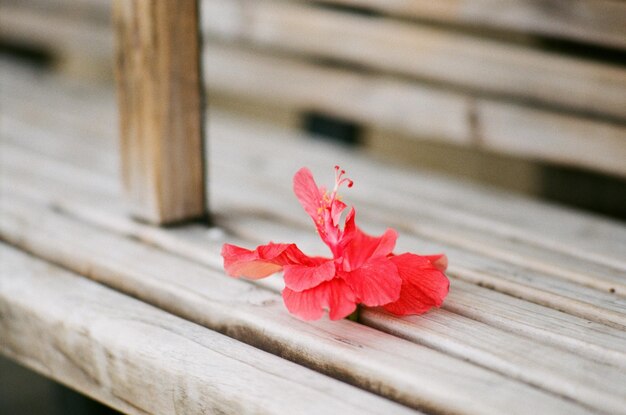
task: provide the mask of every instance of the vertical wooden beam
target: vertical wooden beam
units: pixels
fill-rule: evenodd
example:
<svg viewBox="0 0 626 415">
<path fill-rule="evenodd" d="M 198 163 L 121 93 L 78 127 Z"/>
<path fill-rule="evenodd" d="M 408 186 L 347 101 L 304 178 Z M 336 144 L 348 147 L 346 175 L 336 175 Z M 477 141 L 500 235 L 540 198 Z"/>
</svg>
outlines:
<svg viewBox="0 0 626 415">
<path fill-rule="evenodd" d="M 203 106 L 200 65 L 199 7 L 196 0 L 113 0 L 113 12 L 116 35 L 116 72 L 121 132 L 121 157 L 125 192 L 130 203 L 131 213 L 138 218 L 157 224 L 169 224 L 201 217 L 206 213 L 203 141 Z"/>
</svg>

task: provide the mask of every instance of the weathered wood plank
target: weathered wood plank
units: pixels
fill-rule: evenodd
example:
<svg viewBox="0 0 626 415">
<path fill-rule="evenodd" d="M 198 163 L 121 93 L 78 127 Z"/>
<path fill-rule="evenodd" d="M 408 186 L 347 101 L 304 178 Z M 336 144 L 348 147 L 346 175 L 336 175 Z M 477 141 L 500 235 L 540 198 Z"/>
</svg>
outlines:
<svg viewBox="0 0 626 415">
<path fill-rule="evenodd" d="M 353 176 L 361 178 L 357 187 L 351 189 L 350 197 L 359 199 L 361 190 L 367 190 L 368 197 L 362 197 L 368 205 L 381 196 L 389 197 L 390 193 L 395 193 L 394 204 L 402 206 L 402 211 L 407 217 L 419 218 L 423 215 L 444 217 L 455 226 L 470 227 L 485 233 L 522 241 L 537 248 L 557 251 L 568 255 L 594 261 L 626 272 L 626 262 L 622 254 L 626 249 L 626 229 L 622 223 L 576 210 L 556 206 L 468 182 L 450 180 L 434 174 L 412 170 L 394 168 L 369 158 L 356 157 L 345 150 L 322 143 L 313 142 L 304 134 L 260 123 L 244 122 L 241 118 L 222 114 L 212 126 L 213 135 L 220 138 L 216 143 L 224 150 L 231 148 L 229 140 L 252 140 L 257 145 L 243 148 L 263 148 L 264 152 L 253 152 L 245 159 L 252 162 L 265 154 L 278 154 L 288 148 L 296 157 L 282 158 L 279 163 L 263 163 L 263 175 L 273 177 L 269 180 L 284 185 L 286 174 L 291 174 L 301 167 L 304 159 L 307 165 L 330 169 L 336 162 L 347 167 Z M 297 209 L 297 203 L 292 200 L 291 207 Z"/>
<path fill-rule="evenodd" d="M 469 133 L 468 114 L 472 99 L 464 94 L 443 91 L 414 83 L 400 81 L 381 75 L 361 74 L 352 70 L 324 67 L 292 58 L 264 52 L 247 50 L 236 44 L 208 43 L 204 50 L 205 74 L 208 88 L 219 93 L 259 102 L 267 102 L 304 111 L 312 110 L 330 114 L 357 122 L 366 126 L 378 126 L 424 139 L 439 140 L 466 145 L 474 144 Z"/>
<path fill-rule="evenodd" d="M 267 53 L 247 51 L 233 44 L 225 45 L 208 45 L 205 52 L 207 84 L 212 90 L 242 99 L 265 103 L 269 101 L 278 106 L 327 113 L 368 126 L 375 126 L 408 135 L 418 140 L 443 141 L 530 159 L 585 168 L 626 177 L 626 127 L 613 123 L 585 119 L 575 116 L 474 97 L 460 92 L 456 93 L 379 75 L 362 74 L 352 71 L 324 67 L 292 58 L 273 56 Z"/>
<path fill-rule="evenodd" d="M 497 330 L 451 313 L 438 313 L 407 320 L 394 319 L 373 310 L 370 314 L 365 313 L 366 323 L 392 333 L 398 334 L 415 341 L 419 332 L 419 343 L 471 361 L 506 375 L 575 399 L 580 399 L 586 403 L 613 409 L 621 407 L 622 403 L 614 398 L 619 395 L 619 390 L 610 391 L 611 386 L 605 384 L 598 389 L 593 388 L 612 376 L 621 376 L 608 366 L 594 364 L 590 361 L 564 351 L 555 349 L 516 335 Z M 185 242 L 184 238 L 174 236 L 168 245 L 167 240 L 167 232 L 130 222 L 122 225 L 121 231 L 134 237 L 170 249 L 177 246 L 177 253 L 189 256 L 188 247 L 194 245 Z M 209 244 L 205 243 L 195 243 L 195 252 L 205 261 L 210 257 L 215 258 L 214 266 L 221 267 L 219 256 L 219 243 Z M 119 222 L 112 217 L 103 223 L 102 218 L 96 219 L 99 224 L 111 228 L 119 227 Z M 532 356 L 519 353 L 521 349 L 536 351 Z M 617 367 L 626 367 L 626 361 L 623 355 Z M 533 356 L 542 355 L 541 364 Z M 603 353 L 611 355 L 610 349 L 602 349 Z M 94 217 L 83 216 L 83 219 L 94 221 Z M 612 385 L 618 385 L 622 382 L 616 378 Z M 454 334 L 449 331 L 449 327 L 454 327 Z M 491 349 L 499 351 L 492 354 Z M 209 248 L 214 252 L 210 256 Z"/>
<path fill-rule="evenodd" d="M 226 48 L 213 46 L 205 50 L 211 62 L 206 68 L 209 87 L 220 92 L 265 102 L 269 99 L 278 105 L 294 107 L 304 110 L 315 109 L 371 126 L 377 126 L 399 132 L 421 140 L 439 140 L 517 156 L 590 169 L 626 177 L 626 170 L 624 166 L 626 130 L 622 125 L 580 118 L 575 115 L 569 115 L 477 98 L 462 92 L 453 93 L 414 82 L 400 81 L 387 76 L 360 74 L 354 71 L 324 68 L 290 58 L 280 58 L 262 53 L 252 54 L 232 49 L 234 44 Z M 41 37 L 46 39 L 44 27 L 64 27 L 73 25 L 64 22 L 54 23 L 46 16 L 33 33 L 42 33 Z M 90 47 L 90 49 L 105 51 L 106 47 Z M 76 33 L 72 39 L 82 39 Z M 510 125 L 516 125 L 512 135 Z M 333 94 L 322 93 L 333 89 Z M 64 43 L 56 42 L 57 48 Z"/>
<path fill-rule="evenodd" d="M 546 0 L 539 2 L 531 0 L 440 0 L 435 2 L 426 0 L 312 0 L 321 3 L 363 8 L 392 16 L 417 19 L 450 24 L 534 34 L 565 39 L 611 47 L 626 49 L 626 29 L 623 23 L 626 19 L 626 6 L 623 2 L 607 0 L 576 0 L 572 1 Z"/>
<path fill-rule="evenodd" d="M 34 12 L 43 12 L 50 15 L 66 15 L 76 19 L 102 23 L 106 23 L 110 22 L 111 12 L 111 0 L 56 0 L 52 2 L 45 0 L 1 0 L 2 6 L 10 6 L 23 9 L 28 9 Z"/>
<path fill-rule="evenodd" d="M 571 256 L 538 249 L 516 240 L 516 235 L 502 237 L 492 233 L 508 226 L 497 222 L 489 234 L 485 234 L 484 226 L 478 226 L 474 232 L 471 223 L 481 219 L 477 216 L 459 215 L 459 211 L 443 205 L 421 200 L 405 194 L 420 184 L 419 177 L 411 178 L 412 186 L 407 182 L 402 191 L 389 191 L 387 187 L 397 187 L 397 182 L 405 177 L 397 175 L 374 189 L 366 183 L 359 188 L 371 190 L 365 194 L 356 189 L 357 202 L 369 204 L 368 200 L 372 200 L 382 195 L 387 199 L 393 200 L 394 208 L 387 208 L 390 212 L 399 207 L 398 216 L 408 216 L 421 219 L 414 225 L 405 221 L 399 225 L 428 238 L 434 238 L 475 250 L 482 254 L 498 257 L 525 267 L 530 267 L 542 272 L 550 271 L 570 280 L 608 291 L 622 292 L 623 274 L 606 267 L 594 267 L 594 263 Z M 240 122 L 232 124 L 233 129 L 229 128 L 218 131 L 217 135 L 240 140 L 247 135 L 257 135 L 256 131 L 240 128 Z M 305 154 L 307 159 L 321 165 L 334 150 L 329 151 L 321 147 L 315 149 L 307 147 L 300 153 Z M 268 153 L 279 151 L 292 140 L 290 139 L 272 145 L 272 142 L 253 141 L 255 147 L 261 144 L 268 148 Z M 593 239 L 596 244 L 600 243 L 609 246 L 604 241 L 609 242 L 619 249 L 621 243 L 619 238 L 609 237 L 603 240 Z M 285 175 L 286 169 L 280 169 L 275 176 L 277 180 Z M 598 228 L 597 223 L 583 225 L 580 229 Z M 466 200 L 476 199 L 475 194 L 465 191 Z M 524 250 L 527 254 L 519 257 L 511 256 L 511 252 L 519 252 Z M 368 175 L 368 180 L 381 182 L 380 177 Z M 363 165 L 359 170 L 366 174 L 370 166 Z M 526 204 L 525 208 L 517 211 L 524 212 L 534 206 Z M 354 166 L 358 159 L 352 158 L 348 161 Z M 541 211 L 537 211 L 533 218 L 541 218 Z M 447 187 L 438 186 L 440 193 L 446 191 Z M 523 203 L 527 201 L 513 199 L 512 203 Z M 611 224 L 615 231 L 621 228 L 616 224 Z M 51 144 L 50 137 L 41 144 Z M 464 235 L 458 236 L 459 230 L 466 230 Z M 235 151 L 230 155 L 237 155 L 239 150 L 231 147 Z M 304 146 L 306 142 L 298 142 L 297 146 Z M 314 151 L 320 151 L 319 157 L 315 156 Z M 492 200 L 494 195 L 484 195 Z M 506 246 L 508 250 L 503 250 L 500 245 Z M 300 161 L 295 160 L 294 169 Z M 426 193 L 421 190 L 415 195 Z M 506 212 L 516 213 L 510 209 Z M 57 148 L 64 147 L 58 144 Z M 481 243 L 476 242 L 477 237 Z M 537 256 L 544 258 L 538 260 Z M 218 122 L 217 127 L 222 124 Z"/>
<path fill-rule="evenodd" d="M 285 312 L 279 296 L 243 282 L 227 278 L 224 274 L 189 262 L 158 249 L 80 223 L 45 208 L 39 209 L 37 215 L 25 214 L 29 209 L 38 210 L 32 203 L 15 196 L 2 199 L 1 231 L 3 238 L 43 257 L 179 315 L 259 347 L 384 395 L 407 405 L 433 411 L 499 413 L 504 410 L 516 413 L 534 413 L 538 411 L 562 411 L 585 412 L 584 408 L 503 376 L 432 350 L 348 321 L 307 323 L 296 320 Z M 455 398 L 450 400 L 450 390 L 455 390 Z M 481 396 L 480 404 L 475 401 L 475 396 Z M 27 223 L 29 216 L 37 223 Z"/>
<path fill-rule="evenodd" d="M 198 28 L 198 5 L 196 0 L 147 2 L 136 0 L 115 0 L 113 4 L 116 39 L 116 73 L 121 134 L 122 176 L 132 212 L 137 217 L 154 223 L 163 224 L 199 218 L 206 214 L 203 138 L 203 111 L 201 78 L 199 61 L 200 47 Z"/>
<path fill-rule="evenodd" d="M 621 292 L 621 288 L 620 288 L 623 283 L 623 275 L 616 274 L 612 279 L 606 280 L 601 273 L 602 269 L 596 270 L 596 275 L 593 277 L 598 280 L 598 282 L 606 281 L 604 286 L 598 286 L 598 288 L 605 289 L 608 287 L 617 287 L 617 291 L 615 288 L 611 288 L 619 294 Z M 553 269 L 557 267 L 557 266 L 566 268 L 568 265 L 571 267 L 572 264 L 567 263 L 567 258 L 564 258 L 560 263 L 558 262 L 552 266 Z M 588 266 L 585 266 L 585 262 L 578 261 L 578 264 L 575 260 L 573 265 L 580 266 L 580 265 L 584 266 L 585 272 L 588 272 Z M 394 200 L 394 204 L 397 204 L 396 197 L 394 197 L 393 193 L 388 194 L 390 195 L 386 195 L 386 198 L 390 198 L 390 200 Z M 282 179 L 285 174 L 284 170 L 278 172 L 279 176 L 276 176 L 276 180 Z M 528 254 L 526 259 L 532 259 L 533 250 L 527 248 Z M 414 216 L 418 215 L 423 216 L 424 212 L 416 211 L 408 216 Z M 378 210 L 379 214 L 378 213 L 379 220 L 383 221 L 387 219 L 380 217 L 382 216 L 388 216 L 383 214 L 380 210 Z M 522 260 L 518 261 L 518 264 L 522 266 L 528 266 L 523 264 L 523 257 Z M 367 200 L 372 198 L 366 196 L 362 203 L 367 203 Z M 251 141 L 251 148 L 258 146 Z M 66 175 L 66 177 L 72 176 L 72 174 L 71 172 Z M 297 149 L 293 148 L 294 153 L 298 153 Z M 471 245 L 471 239 L 469 239 L 467 243 Z M 279 147 L 286 143 L 279 143 Z M 272 153 L 272 149 L 267 152 Z M 80 178 L 80 173 L 76 175 Z M 421 223 L 419 227 L 424 227 Z M 287 187 L 288 183 L 289 182 L 285 182 Z M 282 208 L 278 205 L 279 210 Z M 433 232 L 435 235 L 436 228 Z M 239 151 L 235 149 L 235 153 Z M 400 223 L 401 227 L 404 224 Z M 604 272 L 608 271 L 605 268 Z M 488 254 L 487 251 L 483 253 Z M 226 165 L 225 168 L 229 168 Z M 373 211 L 370 208 L 369 211 Z M 540 268 L 539 271 L 543 271 Z M 416 201 L 412 203 L 417 203 Z M 438 233 L 442 233 L 441 231 Z M 608 276 L 610 277 L 610 273 Z M 242 178 L 245 179 L 245 177 Z M 371 196 L 374 197 L 374 195 Z"/>
<path fill-rule="evenodd" d="M 418 195 L 425 194 L 427 190 L 434 195 L 448 192 L 452 195 L 451 190 L 454 189 L 463 193 L 459 196 L 466 200 L 477 199 L 475 193 L 469 192 L 458 186 L 454 187 L 449 183 L 445 186 L 434 186 L 433 190 L 420 185 L 419 176 L 412 177 L 408 175 L 404 176 L 396 174 L 390 177 L 388 172 L 380 166 L 381 171 L 386 171 L 387 174 L 383 175 L 382 181 L 380 177 L 369 175 L 368 180 L 381 182 L 380 187 L 376 188 L 370 188 L 371 194 L 365 194 L 360 202 L 367 203 L 368 199 L 372 200 L 377 197 L 376 192 L 384 192 L 385 187 L 398 187 L 398 181 L 403 189 L 402 191 L 386 192 L 384 197 L 394 201 L 394 205 L 410 206 L 420 204 L 420 200 L 409 196 L 402 198 L 403 193 L 411 192 L 416 186 L 420 190 L 414 194 Z M 406 212 L 404 214 L 409 216 L 422 218 L 426 215 L 425 219 L 429 221 L 433 219 L 434 212 L 441 211 L 445 213 L 447 220 L 452 219 L 451 226 L 444 228 L 445 232 L 439 232 L 440 236 L 448 234 L 451 228 L 462 226 L 463 221 L 471 223 L 481 219 L 477 216 L 459 215 L 460 211 L 450 210 L 447 206 L 439 204 L 434 205 L 430 202 L 425 202 L 419 209 Z M 320 146 L 305 146 L 305 142 L 298 142 L 296 147 L 304 146 L 300 152 L 302 154 L 306 154 L 306 159 L 322 165 L 329 156 L 338 157 L 337 152 L 332 149 L 325 148 Z M 229 126 L 233 128 L 226 128 L 217 132 L 221 136 L 227 136 L 233 139 L 243 139 L 246 135 L 251 137 L 258 135 L 256 127 L 250 129 L 246 128 L 238 121 Z M 620 243 L 619 232 L 620 226 L 615 223 L 607 223 L 608 226 L 601 226 L 605 230 L 610 230 L 619 231 L 610 237 L 606 236 L 605 239 L 592 238 L 596 245 L 600 244 L 610 247 L 609 243 L 619 250 Z M 259 140 L 257 141 L 251 141 L 253 148 L 261 145 L 268 149 L 268 153 L 273 153 L 281 151 L 285 146 L 289 144 L 287 140 L 283 141 L 278 140 L 274 143 L 269 141 Z M 581 222 L 581 229 L 597 228 L 604 224 L 596 220 L 592 223 Z M 348 161 L 353 165 L 362 165 L 361 172 L 366 172 L 365 168 L 369 169 L 370 164 L 366 163 L 358 163 L 359 159 L 353 157 Z M 602 274 L 610 274 L 610 269 L 606 269 L 599 268 L 591 280 L 595 279 L 602 280 Z M 514 199 L 510 202 L 525 204 L 523 212 L 530 209 L 532 210 L 534 206 L 523 199 Z M 273 174 L 276 179 L 282 179 L 286 173 L 287 168 L 280 168 Z M 552 268 L 554 269 L 556 265 L 566 267 L 567 265 L 566 258 L 562 258 L 561 263 L 556 262 Z M 502 202 L 499 200 L 495 199 L 493 194 L 486 195 L 483 190 L 484 197 L 489 197 L 492 205 L 494 201 Z M 537 218 L 541 219 L 541 211 L 536 209 L 536 214 L 527 216 L 530 218 Z M 266 135 L 275 135 L 280 136 L 281 132 L 278 130 L 267 131 Z M 492 232 L 506 226 L 504 223 L 496 223 L 496 226 L 491 230 Z M 564 222 L 561 220 L 562 227 L 575 225 L 575 221 Z M 446 184 L 444 183 L 438 183 L 435 177 L 429 177 L 427 181 L 433 181 L 437 184 Z M 297 164 L 302 162 L 298 159 L 294 161 L 294 168 L 298 168 Z M 484 229 L 474 233 L 477 235 L 484 235 Z M 367 188 L 368 184 L 364 178 L 362 188 Z M 425 224 L 421 221 L 423 223 L 418 223 L 418 229 L 424 228 Z M 273 164 L 267 164 L 265 170 L 272 169 Z M 558 215 L 551 215 L 550 220 L 554 219 L 558 219 Z M 614 282 L 618 282 L 618 274 L 615 274 Z M 314 154 L 314 151 L 320 151 L 319 157 Z M 607 281 L 606 287 L 610 287 L 611 281 Z M 516 213 L 516 210 L 507 210 L 507 212 Z M 532 259 L 532 250 L 527 257 Z M 466 245 L 472 245 L 471 238 Z M 585 266 L 585 272 L 588 272 L 588 266 Z M 584 265 L 584 262 L 580 262 L 577 265 Z M 234 149 L 238 155 L 239 150 Z M 542 210 L 547 210 L 544 205 Z M 561 217 L 563 211 L 559 211 Z M 288 140 L 293 141 L 290 136 Z M 577 215 L 579 222 L 581 218 Z M 409 186 L 409 181 L 413 184 Z M 293 146 L 289 148 L 292 148 L 297 151 Z M 218 128 L 220 123 L 217 123 Z M 545 212 L 550 214 L 550 211 Z M 542 223 L 541 226 L 546 226 Z M 575 238 L 577 240 L 582 238 Z M 598 287 L 604 289 L 606 288 Z"/>
<path fill-rule="evenodd" d="M 529 340 L 513 338 L 508 338 L 506 334 L 498 332 L 489 334 L 493 329 L 469 326 L 464 328 L 473 332 L 481 332 L 486 336 L 486 340 L 468 344 L 447 334 L 445 329 L 438 333 L 436 329 L 441 325 L 449 326 L 462 325 L 456 328 L 455 334 L 464 337 L 463 325 L 471 320 L 464 322 L 457 317 L 452 317 L 448 315 L 449 321 L 444 317 L 444 323 L 423 322 L 418 323 L 419 331 L 422 335 L 422 342 L 434 347 L 456 355 L 460 354 L 459 348 L 468 354 L 464 357 L 495 370 L 505 371 L 505 373 L 515 377 L 520 378 L 533 384 L 544 385 L 551 390 L 563 391 L 566 396 L 574 391 L 581 396 L 590 396 L 584 391 L 579 390 L 575 387 L 567 386 L 569 381 L 564 382 L 556 375 L 556 384 L 553 370 L 558 369 L 557 359 L 551 360 L 547 358 L 551 356 L 550 349 L 534 343 L 532 349 L 539 351 L 546 360 L 540 367 L 536 367 L 532 360 L 512 363 L 506 357 L 506 352 L 504 357 L 487 353 L 488 350 L 494 347 L 505 352 L 512 347 L 523 347 Z M 188 256 L 193 255 L 198 259 L 206 263 L 209 257 L 213 258 L 212 266 L 220 267 L 219 250 L 219 243 L 213 245 L 214 254 L 210 255 L 208 241 L 200 241 L 195 244 L 184 244 L 185 240 L 175 236 L 168 241 L 166 233 L 130 222 L 130 224 L 122 225 L 121 231 L 133 237 L 138 238 Z M 414 327 L 415 323 L 400 322 L 396 324 L 387 320 L 374 317 L 372 324 L 378 325 L 392 332 L 410 330 L 406 327 Z M 103 222 L 101 217 L 95 219 L 101 226 L 114 227 L 120 226 L 113 217 Z M 565 367 L 585 367 L 588 371 L 590 366 L 580 366 L 585 365 L 584 361 L 577 361 L 574 357 L 575 364 L 566 365 Z M 608 349 L 600 348 L 600 356 L 608 357 L 615 354 Z M 580 375 L 569 373 L 567 379 L 580 379 Z M 488 345 L 488 340 L 497 341 L 503 341 L 504 344 Z M 256 229 L 265 229 L 262 224 L 249 224 Z M 87 213 L 87 217 L 83 214 L 83 218 L 93 221 L 94 217 Z M 580 382 L 587 385 L 595 383 L 588 379 Z M 301 240 L 302 235 L 294 233 L 295 240 Z M 272 227 L 280 234 L 280 225 Z M 480 304 L 489 304 L 490 300 L 486 299 Z M 618 364 L 624 365 L 624 359 L 623 354 L 621 360 Z M 523 370 L 515 364 L 519 364 L 528 370 Z M 435 333 L 424 334 L 429 331 L 435 330 Z M 567 352 L 562 357 L 567 361 Z M 586 336 L 595 335 L 587 331 Z M 483 305 L 477 304 L 475 308 L 479 308 Z M 404 335 L 410 337 L 410 331 Z M 465 334 L 471 338 L 470 332 Z M 605 399 L 599 398 L 600 402 Z M 204 232 L 202 236 L 206 238 Z M 193 250 L 188 249 L 193 246 Z M 592 370 L 591 373 L 598 372 Z M 604 372 L 606 377 L 606 371 L 600 370 Z M 506 307 L 510 308 L 507 303 Z"/>
<path fill-rule="evenodd" d="M 138 414 L 207 413 L 273 413 L 278 414 L 335 412 L 348 413 L 416 413 L 391 402 L 342 383 L 184 320 L 34 258 L 0 243 L 0 328 L 2 332 L 0 351 L 23 364 L 126 413 Z"/>
<path fill-rule="evenodd" d="M 0 38 L 5 42 L 39 48 L 43 48 L 63 54 L 75 54 L 87 60 L 96 60 L 100 64 L 111 61 L 113 53 L 113 37 L 111 31 L 105 26 L 89 20 L 78 19 L 66 13 L 49 15 L 42 11 L 35 11 L 22 5 L 8 3 L 4 0 L 0 5 Z"/>
<path fill-rule="evenodd" d="M 564 311 L 578 316 L 622 329 L 626 328 L 626 300 L 608 292 L 603 292 L 535 271 L 474 254 L 466 250 L 414 236 L 404 234 L 398 242 L 398 252 L 411 251 L 419 247 L 419 251 L 434 252 L 446 252 L 450 260 L 450 274 L 469 282 L 486 286 L 501 292 Z M 222 185 L 215 188 L 215 212 L 230 212 L 231 220 L 223 225 L 244 237 L 258 238 L 259 226 L 258 219 L 268 215 L 275 218 L 283 217 L 289 224 L 301 226 L 305 230 L 310 228 L 309 219 L 291 202 L 289 182 L 279 178 L 274 178 L 259 174 L 258 169 L 252 168 L 257 173 L 238 176 L 238 172 L 216 161 L 216 165 L 220 167 Z M 368 214 L 372 210 L 384 212 L 384 207 L 371 205 L 358 210 L 362 221 L 366 217 L 368 225 L 364 228 L 376 234 L 384 231 L 385 227 L 398 222 L 390 217 L 385 221 L 375 220 Z M 248 189 L 244 192 L 234 187 L 244 179 Z M 254 206 L 254 211 L 241 211 L 236 209 L 243 206 Z M 296 162 L 298 158 L 297 153 L 291 152 L 290 158 Z M 281 240 L 280 235 L 272 235 L 270 239 Z M 272 198 L 262 197 L 268 193 L 273 195 Z M 214 144 L 214 151 L 219 154 L 219 149 Z M 264 158 L 259 154 L 257 161 Z M 283 178 L 290 173 L 283 172 Z M 288 234 L 282 238 L 289 238 Z"/>
<path fill-rule="evenodd" d="M 624 70 L 617 67 L 501 43 L 429 28 L 419 24 L 401 23 L 388 19 L 368 19 L 297 4 L 286 5 L 263 2 L 242 3 L 224 0 L 207 0 L 203 3 L 207 15 L 204 30 L 230 40 L 234 37 L 245 37 L 261 43 L 302 52 L 319 54 L 342 60 L 346 59 L 383 70 L 451 83 L 496 94 L 526 97 L 564 107 L 601 115 L 606 114 L 622 119 L 626 118 L 624 97 L 625 77 Z M 56 50 L 80 41 L 86 35 L 63 35 L 66 31 L 77 30 L 75 21 L 59 20 L 62 16 L 30 12 L 23 18 L 8 18 L 1 33 L 11 39 L 32 39 L 29 41 Z M 111 51 L 111 36 L 106 26 L 95 24 L 83 31 L 90 36 L 98 36 L 95 42 L 82 42 L 82 48 L 89 47 L 89 51 Z M 610 13 L 620 26 L 624 7 L 619 2 L 598 0 L 604 4 L 610 3 L 619 10 Z M 14 6 L 3 6 L 4 14 L 25 12 Z M 506 5 L 495 5 L 489 9 L 499 14 L 510 5 L 508 0 Z M 573 13 L 584 8 L 577 8 L 568 4 L 567 9 Z M 420 59 L 406 59 L 419 51 Z M 311 36 L 306 30 L 315 30 L 315 36 Z M 316 20 L 322 27 L 311 27 Z M 496 72 L 498 76 L 484 76 Z M 558 12 L 559 17 L 568 15 Z M 19 27 L 12 26 L 19 21 Z M 336 42 L 339 37 L 345 41 Z"/>
<path fill-rule="evenodd" d="M 56 165 L 46 163 L 45 159 L 20 156 L 20 152 L 6 153 L 6 146 L 3 151 L 17 161 L 15 166 L 4 162 L 3 174 L 9 179 L 10 186 L 4 183 L 2 189 L 26 195 L 83 220 L 163 248 L 206 265 L 221 269 L 220 239 L 224 234 L 213 230 L 209 231 L 199 226 L 188 226 L 179 230 L 165 232 L 124 219 L 120 217 L 121 208 L 113 203 L 118 197 L 111 187 L 100 188 L 98 196 L 94 199 L 93 188 L 83 181 L 71 180 L 75 177 L 94 176 L 88 172 L 71 171 L 66 174 Z M 527 336 L 580 354 L 602 362 L 623 365 L 626 357 L 626 339 L 623 332 L 553 310 L 455 280 L 454 285 L 461 288 L 461 295 L 454 291 L 450 296 L 454 301 L 446 303 L 446 307 L 458 313 L 514 333 L 523 333 Z M 308 252 L 322 254 L 321 246 L 314 236 L 305 231 L 293 236 L 293 229 L 285 236 L 285 232 L 279 222 L 271 223 L 257 219 L 251 226 L 264 234 L 266 238 L 287 237 L 294 239 Z M 30 180 L 25 180 L 26 170 L 15 169 L 21 165 L 40 165 L 46 174 L 30 175 Z M 260 240 L 256 240 L 240 243 L 252 245 Z"/>
<path fill-rule="evenodd" d="M 303 55 L 311 55 L 364 66 L 376 70 L 411 76 L 424 80 L 446 83 L 479 92 L 501 96 L 522 98 L 594 114 L 607 114 L 622 120 L 626 119 L 626 74 L 623 68 L 614 66 L 460 34 L 410 23 L 405 23 L 383 18 L 372 18 L 325 10 L 304 4 L 238 0 L 205 0 L 202 27 L 208 34 L 227 41 L 242 40 L 256 45 Z"/>
</svg>

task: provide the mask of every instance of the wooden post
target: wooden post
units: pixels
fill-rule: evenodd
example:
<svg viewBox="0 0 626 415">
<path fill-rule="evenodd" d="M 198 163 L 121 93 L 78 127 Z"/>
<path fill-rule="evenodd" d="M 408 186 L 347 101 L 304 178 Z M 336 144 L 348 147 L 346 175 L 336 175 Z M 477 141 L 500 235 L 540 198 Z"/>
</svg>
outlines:
<svg viewBox="0 0 626 415">
<path fill-rule="evenodd" d="M 121 157 L 125 192 L 130 203 L 131 212 L 136 218 L 157 224 L 168 224 L 202 217 L 206 213 L 203 141 L 203 104 L 200 65 L 199 7 L 196 0 L 114 0 L 113 9 L 116 37 L 116 73 L 121 131 Z"/>
</svg>

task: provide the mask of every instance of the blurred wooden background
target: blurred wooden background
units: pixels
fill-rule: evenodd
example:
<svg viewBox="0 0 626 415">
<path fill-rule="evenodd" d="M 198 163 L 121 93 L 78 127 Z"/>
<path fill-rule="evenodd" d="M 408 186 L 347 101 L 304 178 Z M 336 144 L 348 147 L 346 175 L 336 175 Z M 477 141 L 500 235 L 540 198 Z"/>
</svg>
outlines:
<svg viewBox="0 0 626 415">
<path fill-rule="evenodd" d="M 369 151 L 393 162 L 433 169 L 619 217 L 626 218 L 626 2 L 610 0 L 443 0 L 434 2 L 423 0 L 201 0 L 205 46 L 204 74 L 210 93 L 210 104 L 289 126 L 298 126 L 361 144 Z M 110 0 L 0 0 L 0 40 L 5 50 L 37 53 L 64 73 L 110 83 L 112 76 L 113 41 Z"/>
</svg>

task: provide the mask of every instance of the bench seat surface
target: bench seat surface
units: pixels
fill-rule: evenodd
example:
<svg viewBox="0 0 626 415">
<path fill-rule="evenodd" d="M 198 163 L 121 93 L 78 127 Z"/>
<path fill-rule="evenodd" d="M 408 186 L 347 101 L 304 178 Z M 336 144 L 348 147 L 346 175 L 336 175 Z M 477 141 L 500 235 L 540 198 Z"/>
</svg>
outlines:
<svg viewBox="0 0 626 415">
<path fill-rule="evenodd" d="M 211 109 L 208 119 L 209 195 L 214 222 L 211 226 L 196 223 L 163 230 L 128 219 L 119 188 L 114 95 L 109 88 L 68 81 L 2 60 L 0 64 L 0 193 L 0 232 L 3 267 L 0 279 L 0 326 L 4 334 L 0 351 L 20 362 L 126 412 L 172 413 L 172 408 L 189 413 L 236 408 L 218 405 L 235 399 L 243 412 L 293 413 L 294 407 L 392 413 L 404 411 L 475 413 L 624 413 L 626 373 L 626 227 L 621 223 L 435 175 L 386 165 L 366 156 L 311 139 L 302 134 Z M 391 226 L 399 230 L 398 252 L 447 253 L 450 261 L 451 292 L 442 309 L 401 319 L 373 309 L 364 311 L 359 324 L 350 321 L 305 323 L 288 316 L 280 298 L 280 277 L 253 284 L 224 276 L 219 251 L 224 241 L 251 246 L 271 240 L 296 243 L 309 254 L 326 254 L 291 192 L 291 176 L 300 166 L 309 166 L 321 182 L 329 182 L 334 164 L 344 166 L 356 183 L 343 197 L 357 207 L 360 225 L 373 234 Z M 73 306 L 83 311 L 84 318 L 77 318 Z M 162 394 L 164 402 L 145 398 Z M 148 383 L 145 374 L 159 379 Z"/>
</svg>

